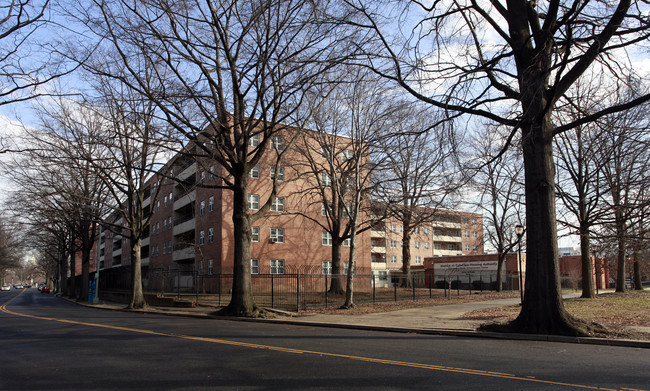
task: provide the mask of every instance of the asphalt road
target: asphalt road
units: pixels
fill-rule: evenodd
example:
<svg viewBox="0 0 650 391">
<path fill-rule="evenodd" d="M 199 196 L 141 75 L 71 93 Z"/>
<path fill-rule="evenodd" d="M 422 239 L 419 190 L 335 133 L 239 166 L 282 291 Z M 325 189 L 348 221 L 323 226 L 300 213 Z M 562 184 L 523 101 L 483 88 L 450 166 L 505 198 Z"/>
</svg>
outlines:
<svg viewBox="0 0 650 391">
<path fill-rule="evenodd" d="M 378 390 L 420 389 L 433 390 L 495 390 L 650 389 L 650 355 L 647 349 L 525 341 L 494 340 L 338 329 L 236 321 L 175 317 L 104 310 L 84 307 L 50 295 L 42 295 L 34 288 L 21 291 L 0 292 L 0 390 L 215 390 L 369 389 Z"/>
</svg>

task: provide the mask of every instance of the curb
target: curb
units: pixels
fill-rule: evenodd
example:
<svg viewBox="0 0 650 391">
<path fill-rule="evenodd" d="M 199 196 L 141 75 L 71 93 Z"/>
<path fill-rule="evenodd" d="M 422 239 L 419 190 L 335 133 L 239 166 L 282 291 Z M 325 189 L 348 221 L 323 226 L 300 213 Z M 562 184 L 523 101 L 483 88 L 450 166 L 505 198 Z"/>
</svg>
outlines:
<svg viewBox="0 0 650 391">
<path fill-rule="evenodd" d="M 174 310 L 164 310 L 153 306 L 154 310 L 130 310 L 125 308 L 106 306 L 101 307 L 64 298 L 63 299 L 85 307 L 106 310 L 157 315 L 161 315 L 202 319 L 209 319 L 248 322 L 271 323 L 329 328 L 333 328 L 387 332 L 410 333 L 417 334 L 475 338 L 545 342 L 568 343 L 617 347 L 625 347 L 650 349 L 650 341 L 599 338 L 595 337 L 578 337 L 532 334 L 501 333 L 480 331 L 441 329 L 433 328 L 429 329 L 396 327 L 392 326 L 378 326 L 347 324 L 302 321 L 289 319 L 242 318 L 238 317 L 217 316 L 206 313 L 193 313 Z"/>
</svg>

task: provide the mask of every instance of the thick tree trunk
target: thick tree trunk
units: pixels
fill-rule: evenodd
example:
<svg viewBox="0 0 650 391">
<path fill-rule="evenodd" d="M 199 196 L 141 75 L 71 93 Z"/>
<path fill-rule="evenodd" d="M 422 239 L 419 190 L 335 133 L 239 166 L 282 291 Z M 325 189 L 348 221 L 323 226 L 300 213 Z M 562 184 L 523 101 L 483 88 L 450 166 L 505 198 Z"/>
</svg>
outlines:
<svg viewBox="0 0 650 391">
<path fill-rule="evenodd" d="M 410 264 L 411 255 L 410 248 L 410 244 L 411 236 L 409 228 L 410 221 L 404 224 L 404 230 L 402 238 L 402 256 L 403 260 L 402 265 L 402 271 L 403 275 L 400 284 L 401 287 L 405 288 L 409 288 L 412 286 Z"/>
<path fill-rule="evenodd" d="M 525 288 L 525 295 L 520 314 L 511 325 L 520 332 L 542 334 L 583 335 L 587 332 L 566 312 L 561 295 L 558 255 L 556 214 L 555 205 L 555 185 L 554 181 L 555 169 L 553 159 L 553 128 L 549 117 L 545 116 L 541 121 L 533 119 L 529 125 L 522 127 L 522 141 L 525 170 L 525 180 L 527 235 L 527 254 Z"/>
<path fill-rule="evenodd" d="M 250 215 L 248 209 L 248 193 L 247 188 L 246 175 L 238 175 L 235 179 L 235 188 L 233 192 L 233 208 L 234 260 L 233 264 L 234 270 L 231 301 L 228 306 L 223 309 L 222 313 L 230 315 L 241 316 L 253 316 L 257 314 L 258 309 L 253 300 L 250 270 L 250 245 L 252 237 Z"/>
<path fill-rule="evenodd" d="M 593 271 L 594 269 L 592 259 L 590 252 L 590 238 L 589 229 L 581 227 L 580 239 L 581 253 L 582 277 L 582 298 L 595 298 L 596 296 L 595 292 Z"/>
<path fill-rule="evenodd" d="M 640 264 L 636 259 L 633 265 L 634 269 L 634 282 L 633 280 L 635 290 L 643 290 L 642 282 L 641 279 L 641 275 Z"/>
<path fill-rule="evenodd" d="M 344 292 L 342 274 L 341 247 L 341 243 L 333 242 L 331 254 L 332 258 L 332 276 L 329 291 L 329 293 L 336 294 L 343 294 Z"/>
<path fill-rule="evenodd" d="M 498 253 L 497 275 L 496 276 L 496 289 L 495 287 L 496 292 L 501 292 L 503 289 L 502 273 L 504 261 L 505 259 L 505 255 L 502 251 Z"/>
<path fill-rule="evenodd" d="M 132 309 L 142 309 L 148 307 L 144 296 L 142 282 L 141 257 L 141 239 L 136 239 L 131 244 L 131 271 L 132 273 L 131 300 L 127 308 Z"/>
<path fill-rule="evenodd" d="M 617 264 L 616 292 L 625 292 L 625 277 L 626 259 L 625 250 L 627 244 L 624 235 L 624 224 L 622 221 L 623 217 L 621 215 L 620 219 L 617 215 L 616 220 L 617 218 L 617 233 L 618 237 L 617 244 L 618 242 Z M 618 220 L 621 219 L 621 222 Z"/>
</svg>

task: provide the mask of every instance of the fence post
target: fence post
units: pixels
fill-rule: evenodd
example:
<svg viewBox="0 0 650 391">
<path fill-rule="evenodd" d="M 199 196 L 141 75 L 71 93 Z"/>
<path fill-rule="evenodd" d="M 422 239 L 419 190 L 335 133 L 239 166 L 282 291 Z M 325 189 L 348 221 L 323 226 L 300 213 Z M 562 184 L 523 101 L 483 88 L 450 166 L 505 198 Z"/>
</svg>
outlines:
<svg viewBox="0 0 650 391">
<path fill-rule="evenodd" d="M 299 312 L 300 310 L 300 274 L 299 271 L 296 275 L 296 281 L 297 285 L 296 294 L 296 312 Z"/>
<path fill-rule="evenodd" d="M 271 274 L 271 308 L 275 308 L 274 305 L 274 274 Z"/>
</svg>

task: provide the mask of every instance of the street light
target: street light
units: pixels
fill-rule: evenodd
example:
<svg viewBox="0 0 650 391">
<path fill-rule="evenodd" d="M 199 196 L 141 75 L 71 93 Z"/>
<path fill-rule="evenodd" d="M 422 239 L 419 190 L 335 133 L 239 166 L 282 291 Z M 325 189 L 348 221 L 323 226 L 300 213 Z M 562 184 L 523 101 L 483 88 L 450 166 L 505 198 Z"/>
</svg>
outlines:
<svg viewBox="0 0 650 391">
<path fill-rule="evenodd" d="M 522 274 L 521 249 L 521 240 L 524 232 L 524 228 L 522 225 L 518 224 L 515 228 L 515 232 L 518 238 L 518 251 L 519 273 L 519 286 L 521 303 L 523 304 L 523 281 Z"/>
</svg>

